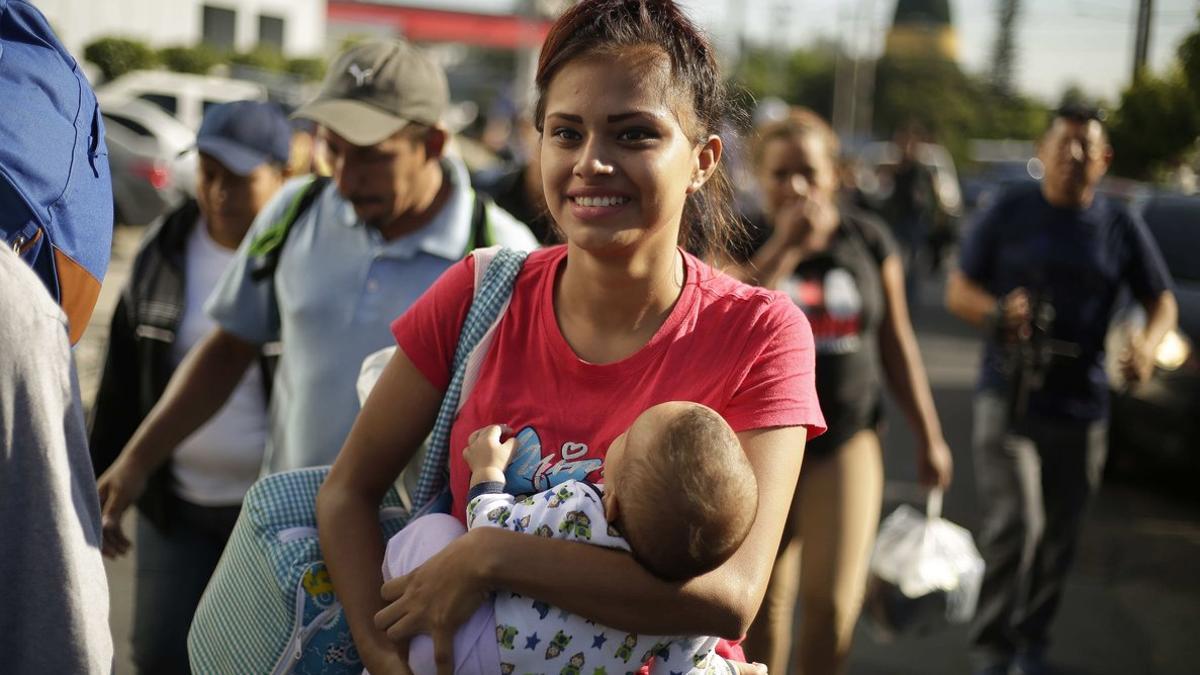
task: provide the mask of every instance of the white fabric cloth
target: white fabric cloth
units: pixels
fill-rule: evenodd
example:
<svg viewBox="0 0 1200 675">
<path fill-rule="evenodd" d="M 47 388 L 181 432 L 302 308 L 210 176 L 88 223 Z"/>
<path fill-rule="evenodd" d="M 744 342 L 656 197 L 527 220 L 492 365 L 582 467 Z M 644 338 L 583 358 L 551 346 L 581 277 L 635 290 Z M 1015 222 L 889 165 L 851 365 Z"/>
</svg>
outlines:
<svg viewBox="0 0 1200 675">
<path fill-rule="evenodd" d="M 461 522 L 449 515 L 436 513 L 417 518 L 389 540 L 382 570 L 384 582 L 412 572 L 466 531 Z M 496 675 L 499 659 L 492 602 L 484 602 L 476 611 L 456 632 L 453 645 L 455 675 Z M 409 666 L 415 675 L 436 675 L 437 669 L 432 638 L 425 633 L 414 637 L 410 643 L 408 658 Z"/>
<path fill-rule="evenodd" d="M 216 415 L 181 443 L 174 454 L 172 467 L 178 495 L 187 501 L 202 506 L 226 506 L 240 504 L 246 492 L 259 476 L 268 430 L 268 418 L 261 369 L 255 364 L 250 367 L 227 402 Z M 172 348 L 173 361 L 178 365 L 192 348 L 211 331 L 215 323 L 204 311 L 205 302 L 236 252 L 223 248 L 211 238 L 203 218 L 192 230 L 186 247 L 184 312 Z"/>
<path fill-rule="evenodd" d="M 547 604 L 515 593 L 501 591 L 496 594 L 494 610 L 502 673 L 622 673 L 634 671 L 653 657 L 650 674 L 730 675 L 733 669 L 714 650 L 718 641 L 716 637 L 638 635 L 612 629 Z M 501 491 L 500 482 L 477 486 L 467 507 L 468 527 L 494 527 L 629 551 L 629 546 L 622 536 L 606 521 L 600 488 L 585 482 L 569 480 L 549 490 L 518 499 Z"/>
<path fill-rule="evenodd" d="M 113 646 L 108 623 L 109 593 L 100 551 L 101 534 L 100 509 L 64 315 L 35 274 L 6 246 L 0 246 L 0 391 L 0 579 L 4 580 L 0 600 L 0 672 L 15 675 L 40 675 L 46 673 L 104 675 L 112 671 Z"/>
</svg>

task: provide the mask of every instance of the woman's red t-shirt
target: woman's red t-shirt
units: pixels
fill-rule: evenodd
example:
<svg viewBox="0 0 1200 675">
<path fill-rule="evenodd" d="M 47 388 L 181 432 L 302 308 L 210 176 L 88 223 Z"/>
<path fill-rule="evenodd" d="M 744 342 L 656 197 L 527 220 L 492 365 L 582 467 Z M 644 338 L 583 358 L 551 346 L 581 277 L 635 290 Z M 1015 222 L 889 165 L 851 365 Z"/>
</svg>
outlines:
<svg viewBox="0 0 1200 675">
<path fill-rule="evenodd" d="M 500 322 L 489 353 L 452 429 L 449 454 L 452 514 L 463 521 L 470 473 L 461 453 L 471 432 L 488 424 L 505 423 L 517 432 L 518 446 L 506 476 L 508 492 L 519 494 L 543 490 L 571 478 L 602 482 L 600 468 L 609 444 L 645 409 L 661 402 L 681 400 L 703 403 L 721 414 L 735 431 L 782 426 L 806 426 L 811 439 L 826 429 L 815 392 L 813 339 L 806 317 L 785 294 L 744 285 L 685 253 L 686 280 L 682 293 L 663 325 L 642 349 L 620 362 L 598 365 L 579 359 L 562 336 L 553 309 L 554 278 L 567 259 L 565 245 L 531 252 L 516 281 L 510 305 Z M 399 346 L 429 382 L 442 391 L 448 386 L 453 355 L 473 294 L 474 262 L 470 257 L 449 269 L 391 328 Z"/>
</svg>

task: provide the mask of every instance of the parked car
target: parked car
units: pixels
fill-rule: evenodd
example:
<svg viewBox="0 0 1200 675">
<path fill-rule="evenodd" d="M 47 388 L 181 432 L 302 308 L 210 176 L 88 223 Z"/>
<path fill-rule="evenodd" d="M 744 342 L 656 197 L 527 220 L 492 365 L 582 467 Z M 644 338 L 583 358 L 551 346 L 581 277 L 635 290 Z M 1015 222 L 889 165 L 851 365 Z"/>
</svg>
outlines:
<svg viewBox="0 0 1200 675">
<path fill-rule="evenodd" d="M 1200 476 L 1200 355 L 1195 351 L 1200 342 L 1200 229 L 1200 196 L 1158 195 L 1145 200 L 1140 210 L 1163 255 L 1174 282 L 1174 291 L 1179 307 L 1178 327 L 1167 335 L 1157 351 L 1154 373 L 1150 381 L 1134 388 L 1125 388 L 1120 381 L 1117 359 L 1130 331 L 1144 324 L 1144 314 L 1138 303 L 1130 302 L 1118 313 L 1108 337 L 1107 348 L 1109 378 L 1114 388 L 1110 433 L 1111 465 L 1117 473 L 1148 473 L 1157 479 L 1193 481 Z"/>
<path fill-rule="evenodd" d="M 249 81 L 211 76 L 152 70 L 142 70 L 128 73 L 98 88 L 96 93 L 102 108 L 123 103 L 132 99 L 139 99 L 153 104 L 180 121 L 194 132 L 198 129 L 205 111 L 213 105 L 238 100 L 266 101 L 269 95 L 264 85 Z"/>
<path fill-rule="evenodd" d="M 968 164 L 960 174 L 965 212 L 969 214 L 987 206 L 996 196 L 1014 185 L 1041 180 L 1044 170 L 1036 154 L 1036 145 L 1033 141 L 1017 139 L 973 139 L 968 142 Z"/>
<path fill-rule="evenodd" d="M 1016 185 L 1040 181 L 1044 171 L 1040 161 L 1033 156 L 1023 160 L 1008 160 L 977 163 L 969 175 L 964 175 L 962 180 L 964 208 L 967 213 L 973 213 L 987 206 L 1000 194 Z"/>
<path fill-rule="evenodd" d="M 102 106 L 113 186 L 115 219 L 117 223 L 139 225 L 148 223 L 194 191 L 196 164 L 195 153 L 189 151 L 195 140 L 193 131 L 152 104 L 135 99 L 108 106 Z"/>
</svg>

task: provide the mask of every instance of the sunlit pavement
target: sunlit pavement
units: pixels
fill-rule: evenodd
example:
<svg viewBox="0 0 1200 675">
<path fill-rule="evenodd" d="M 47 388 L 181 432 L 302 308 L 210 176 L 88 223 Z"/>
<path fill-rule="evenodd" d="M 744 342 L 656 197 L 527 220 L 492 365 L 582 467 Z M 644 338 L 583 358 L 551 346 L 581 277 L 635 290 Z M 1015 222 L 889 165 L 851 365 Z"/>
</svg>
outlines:
<svg viewBox="0 0 1200 675">
<path fill-rule="evenodd" d="M 1200 580 L 1200 501 L 1157 495 L 1151 488 L 1112 483 L 1106 485 L 1091 514 L 1053 634 L 1051 661 L 1062 675 L 1158 675 L 1194 673 L 1200 661 Z M 918 335 L 946 435 L 956 458 L 955 484 L 946 497 L 945 516 L 969 528 L 978 525 L 969 444 L 971 398 L 979 343 L 975 335 L 940 309 L 940 283 L 926 282 L 914 313 Z M 969 672 L 963 630 L 955 629 L 881 645 L 860 622 L 849 666 L 850 675 L 958 675 Z M 77 350 L 84 399 L 90 401 L 96 386 L 110 315 L 142 231 L 122 228 L 116 238 L 116 250 L 92 324 Z M 885 459 L 887 474 L 884 514 L 903 501 L 916 503 L 921 495 L 915 484 L 912 439 L 900 413 L 889 409 Z M 111 621 L 117 653 L 117 675 L 133 673 L 129 660 L 133 575 L 132 555 L 107 564 L 111 597 Z"/>
</svg>

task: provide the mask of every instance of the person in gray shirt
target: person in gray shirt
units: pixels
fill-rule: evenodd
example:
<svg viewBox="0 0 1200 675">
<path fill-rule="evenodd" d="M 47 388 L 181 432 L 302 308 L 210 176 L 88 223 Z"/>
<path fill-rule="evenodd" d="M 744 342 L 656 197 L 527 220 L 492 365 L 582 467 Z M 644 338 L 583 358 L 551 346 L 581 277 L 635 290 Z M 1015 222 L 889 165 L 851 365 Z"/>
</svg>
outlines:
<svg viewBox="0 0 1200 675">
<path fill-rule="evenodd" d="M 76 374 L 69 345 L 65 316 L 35 274 L 9 248 L 0 246 L 0 381 L 0 577 L 5 587 L 0 593 L 0 649 L 5 673 L 111 673 L 113 648 L 108 623 L 108 588 L 100 553 L 100 509 L 91 467 Z"/>
</svg>

